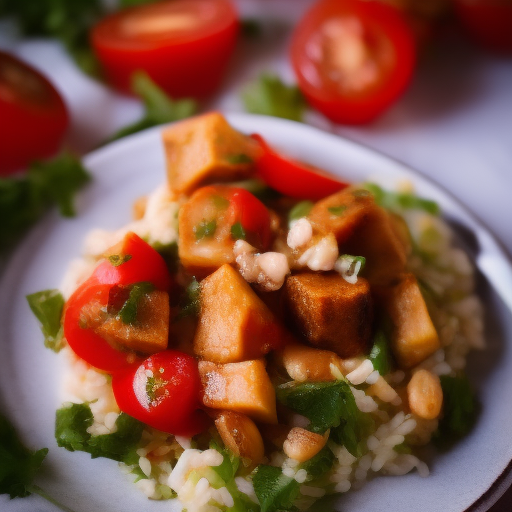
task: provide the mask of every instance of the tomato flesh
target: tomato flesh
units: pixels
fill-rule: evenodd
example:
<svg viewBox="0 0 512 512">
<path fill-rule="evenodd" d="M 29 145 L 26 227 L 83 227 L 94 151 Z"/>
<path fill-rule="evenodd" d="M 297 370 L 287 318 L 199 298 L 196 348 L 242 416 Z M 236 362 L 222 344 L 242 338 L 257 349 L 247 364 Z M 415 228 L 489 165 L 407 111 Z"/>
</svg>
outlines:
<svg viewBox="0 0 512 512">
<path fill-rule="evenodd" d="M 395 8 L 376 1 L 358 0 L 324 0 L 315 4 L 302 20 L 294 32 L 291 51 L 291 59 L 300 88 L 311 105 L 335 122 L 358 124 L 372 120 L 393 103 L 403 92 L 410 81 L 415 63 L 415 45 L 414 38 L 405 20 Z"/>
<path fill-rule="evenodd" d="M 199 409 L 201 404 L 200 400 L 201 384 L 196 359 L 179 351 L 167 350 L 153 355 L 144 360 L 139 366 L 135 366 L 113 376 L 112 383 L 113 391 L 118 405 L 122 411 L 156 429 L 176 435 L 191 437 L 207 428 L 209 420 L 205 413 Z"/>
<path fill-rule="evenodd" d="M 13 56 L 0 51 L 0 175 L 6 175 L 26 167 L 34 160 L 47 158 L 53 156 L 59 149 L 69 121 L 66 107 L 60 95 L 50 82 L 37 71 Z"/>
<path fill-rule="evenodd" d="M 219 85 L 234 47 L 238 31 L 238 17 L 232 3 L 227 0 L 174 0 L 139 6 L 124 10 L 107 17 L 94 27 L 91 33 L 92 46 L 104 69 L 108 81 L 116 88 L 127 93 L 131 93 L 131 78 L 135 71 L 142 70 L 173 97 L 190 97 L 202 98 L 212 93 Z"/>
<path fill-rule="evenodd" d="M 101 284 L 124 286 L 140 282 L 149 282 L 154 285 L 157 289 L 164 291 L 168 291 L 171 286 L 171 278 L 166 264 L 163 258 L 156 250 L 134 233 L 128 233 L 120 245 L 115 251 L 115 253 L 98 265 L 93 273 L 93 277 Z"/>
<path fill-rule="evenodd" d="M 272 149 L 260 135 L 254 134 L 251 136 L 258 141 L 263 150 L 256 163 L 258 175 L 268 186 L 288 196 L 298 199 L 320 200 L 348 186 L 346 183 L 339 181 L 318 169 L 313 169 L 305 165 L 287 158 L 279 154 Z"/>
</svg>

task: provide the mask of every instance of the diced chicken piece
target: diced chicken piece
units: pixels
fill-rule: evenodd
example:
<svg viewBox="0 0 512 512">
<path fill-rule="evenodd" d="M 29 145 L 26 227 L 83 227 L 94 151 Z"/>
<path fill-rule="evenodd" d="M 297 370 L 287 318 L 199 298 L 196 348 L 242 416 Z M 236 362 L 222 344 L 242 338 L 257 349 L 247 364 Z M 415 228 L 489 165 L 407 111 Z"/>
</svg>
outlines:
<svg viewBox="0 0 512 512">
<path fill-rule="evenodd" d="M 263 359 L 236 363 L 218 364 L 208 361 L 199 361 L 199 371 L 204 391 L 203 396 L 204 405 L 211 408 L 238 412 L 246 415 L 257 421 L 265 423 L 277 423 L 276 401 L 274 388 L 266 371 Z"/>
<path fill-rule="evenodd" d="M 246 415 L 230 411 L 223 411 L 216 416 L 215 425 L 225 446 L 237 456 L 250 461 L 251 466 L 255 466 L 259 464 L 264 457 L 264 446 L 262 437 L 255 423 Z"/>
<path fill-rule="evenodd" d="M 225 265 L 201 282 L 201 290 L 200 295 L 201 307 L 198 325 L 194 340 L 194 351 L 200 358 L 219 363 L 225 363 L 256 359 L 264 355 L 273 349 L 281 347 L 285 340 L 286 333 L 278 323 L 273 314 L 238 272 L 229 265 Z"/>
<path fill-rule="evenodd" d="M 431 319 L 425 302 L 416 279 L 412 274 L 407 274 L 398 284 L 390 288 L 381 296 L 380 300 L 391 318 L 394 327 L 391 339 L 391 346 L 394 354 L 401 368 L 410 368 L 418 364 L 438 350 L 440 346 L 440 340 Z"/>
<path fill-rule="evenodd" d="M 153 290 L 142 297 L 137 306 L 137 315 L 136 322 L 132 324 L 124 323 L 119 316 L 111 315 L 104 315 L 101 322 L 92 328 L 98 335 L 108 341 L 111 345 L 148 354 L 155 353 L 166 349 L 168 344 L 170 310 L 168 292 Z M 89 314 L 84 311 L 85 316 Z"/>
<path fill-rule="evenodd" d="M 398 225 L 392 221 L 391 214 L 376 205 L 368 213 L 365 219 L 355 231 L 354 235 L 341 246 L 341 252 L 366 257 L 364 276 L 373 285 L 387 285 L 398 279 L 404 273 L 407 259 L 406 247 L 397 233 Z"/>
<path fill-rule="evenodd" d="M 284 287 L 284 298 L 291 322 L 298 333 L 305 337 L 308 342 L 314 346 L 332 351 L 342 357 L 352 357 L 366 352 L 370 341 L 373 312 L 373 307 L 369 284 L 365 279 L 361 278 L 354 284 L 349 284 L 338 274 L 326 274 L 304 273 L 288 277 Z"/>
<path fill-rule="evenodd" d="M 342 244 L 352 236 L 355 231 L 375 207 L 373 197 L 368 191 L 351 188 L 348 188 L 334 194 L 316 203 L 311 210 L 308 216 L 308 219 L 312 226 L 315 234 L 320 234 L 333 233 L 338 243 Z"/>
<path fill-rule="evenodd" d="M 260 151 L 259 145 L 256 141 L 232 128 L 221 114 L 217 112 L 207 114 L 177 123 L 166 129 L 163 133 L 163 139 L 167 163 L 167 172 L 170 189 L 176 196 L 189 194 L 202 185 L 215 182 L 235 181 L 249 178 L 255 172 L 253 163 Z"/>
<path fill-rule="evenodd" d="M 224 186 L 217 186 L 213 187 L 204 187 L 196 191 L 187 202 L 182 205 L 179 212 L 178 244 L 180 261 L 187 272 L 199 278 L 204 277 L 226 263 L 230 263 L 234 261 L 233 249 L 235 241 L 231 235 L 231 229 L 232 223 L 229 218 L 229 201 L 226 197 L 231 189 Z"/>
<path fill-rule="evenodd" d="M 293 380 L 302 382 L 307 381 L 332 381 L 337 379 L 332 373 L 331 365 L 340 370 L 340 358 L 332 351 L 322 350 L 305 345 L 296 343 L 290 343 L 282 349 L 276 352 L 276 356 L 279 361 Z"/>
</svg>

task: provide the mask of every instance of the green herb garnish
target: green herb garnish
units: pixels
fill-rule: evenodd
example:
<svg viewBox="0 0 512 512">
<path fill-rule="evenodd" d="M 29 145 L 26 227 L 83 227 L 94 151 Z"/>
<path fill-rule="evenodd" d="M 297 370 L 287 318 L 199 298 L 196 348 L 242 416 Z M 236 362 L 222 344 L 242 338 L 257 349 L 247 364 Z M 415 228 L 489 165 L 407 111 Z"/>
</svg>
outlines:
<svg viewBox="0 0 512 512">
<path fill-rule="evenodd" d="M 117 429 L 114 433 L 96 436 L 90 434 L 86 431 L 93 423 L 93 416 L 88 404 L 71 404 L 56 411 L 56 418 L 55 435 L 58 446 L 63 447 L 70 451 L 83 451 L 89 453 L 92 458 L 103 457 L 108 458 L 131 465 L 137 463 L 139 457 L 135 451 L 142 434 L 144 424 L 122 412 L 116 420 Z"/>
<path fill-rule="evenodd" d="M 187 287 L 184 295 L 180 303 L 181 309 L 180 313 L 176 316 L 175 321 L 176 321 L 189 316 L 198 316 L 200 309 L 200 284 L 194 277 Z"/>
<path fill-rule="evenodd" d="M 254 490 L 261 507 L 261 512 L 273 512 L 292 509 L 293 501 L 298 497 L 300 485 L 296 480 L 283 474 L 281 468 L 265 465 L 260 465 L 256 468 L 253 480 Z"/>
<path fill-rule="evenodd" d="M 306 200 L 298 203 L 289 211 L 288 216 L 288 220 L 290 224 L 291 222 L 307 216 L 310 212 L 314 205 L 313 201 Z"/>
<path fill-rule="evenodd" d="M 143 101 L 145 109 L 145 113 L 141 120 L 122 129 L 109 139 L 109 142 L 154 126 L 184 119 L 193 115 L 197 112 L 198 106 L 196 100 L 188 99 L 172 100 L 144 71 L 137 71 L 132 78 L 132 89 Z"/>
<path fill-rule="evenodd" d="M 73 202 L 76 192 L 90 180 L 90 176 L 82 166 L 80 160 L 68 153 L 64 153 L 52 160 L 44 162 L 36 162 L 31 165 L 23 178 L 0 178 L 0 217 L 2 221 L 0 225 L 0 252 L 6 250 L 27 229 L 40 218 L 50 206 L 55 205 L 59 208 L 61 215 L 65 217 L 73 217 L 75 213 Z"/>
<path fill-rule="evenodd" d="M 253 164 L 253 159 L 247 155 L 242 153 L 240 154 L 227 155 L 225 158 L 227 162 L 233 165 L 249 164 Z"/>
<path fill-rule="evenodd" d="M 31 310 L 39 321 L 41 329 L 45 339 L 44 341 L 45 347 L 49 348 L 55 352 L 59 352 L 63 345 L 63 331 L 61 323 L 62 314 L 65 302 L 63 297 L 59 290 L 52 289 L 38 292 L 31 294 L 26 297 Z"/>
<path fill-rule="evenodd" d="M 391 371 L 391 357 L 390 353 L 389 342 L 383 331 L 378 330 L 375 334 L 372 347 L 368 357 L 372 362 L 374 369 L 378 371 L 380 375 L 384 376 Z"/>
<path fill-rule="evenodd" d="M 216 194 L 211 197 L 211 198 L 215 207 L 219 210 L 224 210 L 228 208 L 230 204 L 230 201 L 224 197 Z"/>
<path fill-rule="evenodd" d="M 242 96 L 245 108 L 249 113 L 261 114 L 284 118 L 298 121 L 302 121 L 304 111 L 306 107 L 305 101 L 298 87 L 285 85 L 277 76 L 263 74 L 258 80 L 244 89 Z"/>
<path fill-rule="evenodd" d="M 123 323 L 132 325 L 136 323 L 139 306 L 142 299 L 149 293 L 154 290 L 154 286 L 149 282 L 140 282 L 131 286 L 130 292 L 128 298 L 119 311 L 118 315 Z"/>
<path fill-rule="evenodd" d="M 327 209 L 332 215 L 340 217 L 338 216 L 340 216 L 344 213 L 347 207 L 346 205 L 339 205 L 341 206 L 336 206 L 328 207 Z"/>
<path fill-rule="evenodd" d="M 424 199 L 413 194 L 407 193 L 399 193 L 387 191 L 373 183 L 367 183 L 363 186 L 372 193 L 377 204 L 385 208 L 399 213 L 400 210 L 409 209 L 417 209 L 422 210 L 433 215 L 440 215 L 440 207 L 435 201 Z"/>
<path fill-rule="evenodd" d="M 237 222 L 231 226 L 230 233 L 231 231 L 231 236 L 234 240 L 238 240 L 240 239 L 245 240 L 246 238 L 246 234 L 245 230 L 240 222 Z"/>
<path fill-rule="evenodd" d="M 212 237 L 215 232 L 217 227 L 216 220 L 207 221 L 203 219 L 198 225 L 193 228 L 194 233 L 197 241 L 199 241 L 207 237 Z"/>
<path fill-rule="evenodd" d="M 125 263 L 131 259 L 133 255 L 127 254 L 122 255 L 120 254 L 116 254 L 108 257 L 109 262 L 115 267 L 117 267 Z"/>
</svg>

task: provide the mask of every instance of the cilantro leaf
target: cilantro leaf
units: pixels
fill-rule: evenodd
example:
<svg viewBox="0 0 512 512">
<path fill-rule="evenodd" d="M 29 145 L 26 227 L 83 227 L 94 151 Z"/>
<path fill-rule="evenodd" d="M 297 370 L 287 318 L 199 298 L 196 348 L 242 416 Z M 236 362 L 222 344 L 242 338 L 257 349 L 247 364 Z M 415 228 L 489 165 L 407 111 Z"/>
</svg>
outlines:
<svg viewBox="0 0 512 512">
<path fill-rule="evenodd" d="M 322 450 L 309 460 L 304 462 L 300 465 L 300 469 L 304 469 L 313 479 L 319 478 L 329 471 L 333 466 L 335 461 L 335 457 L 332 451 L 326 446 Z"/>
<path fill-rule="evenodd" d="M 373 183 L 367 183 L 363 186 L 372 193 L 377 204 L 387 209 L 397 212 L 404 209 L 417 209 L 425 211 L 433 215 L 440 215 L 440 206 L 434 201 L 422 198 L 410 193 L 393 192 L 387 191 Z"/>
<path fill-rule="evenodd" d="M 186 317 L 191 316 L 198 316 L 200 309 L 200 284 L 194 277 L 187 287 L 183 296 L 180 302 L 181 307 L 181 311 L 177 316 L 175 320 L 179 320 Z"/>
<path fill-rule="evenodd" d="M 140 439 L 144 425 L 137 420 L 123 413 L 120 414 L 116 421 L 117 431 L 111 434 L 93 436 L 86 431 L 93 423 L 93 416 L 88 404 L 72 404 L 57 410 L 56 419 L 55 435 L 58 446 L 63 447 L 70 451 L 83 451 L 91 454 L 91 458 L 103 457 L 133 465 L 138 459 L 135 452 L 136 446 Z"/>
<path fill-rule="evenodd" d="M 310 212 L 314 205 L 313 201 L 306 200 L 298 203 L 292 207 L 288 214 L 288 220 L 290 224 L 291 222 L 307 216 Z"/>
<path fill-rule="evenodd" d="M 198 106 L 195 100 L 190 99 L 172 100 L 144 71 L 138 71 L 133 75 L 132 82 L 132 89 L 143 101 L 145 108 L 145 113 L 141 120 L 120 130 L 112 137 L 107 141 L 109 142 L 154 126 L 166 123 L 177 121 L 191 116 L 197 112 Z"/>
<path fill-rule="evenodd" d="M 174 274 L 178 271 L 179 263 L 178 247 L 177 242 L 172 242 L 168 244 L 164 244 L 157 242 L 151 245 L 163 257 L 168 268 L 171 274 Z"/>
<path fill-rule="evenodd" d="M 238 239 L 245 240 L 246 238 L 246 234 L 245 230 L 243 226 L 239 221 L 231 226 L 230 232 L 232 240 L 240 240 Z"/>
<path fill-rule="evenodd" d="M 195 235 L 197 241 L 204 239 L 202 238 L 212 237 L 215 233 L 217 226 L 216 219 L 210 221 L 202 220 L 198 225 L 194 226 L 193 231 Z"/>
<path fill-rule="evenodd" d="M 25 497 L 30 495 L 33 490 L 32 483 L 35 476 L 48 452 L 47 448 L 34 451 L 27 449 L 21 442 L 17 435 L 14 426 L 4 416 L 0 415 L 0 494 L 8 494 L 11 499 L 18 497 Z"/>
<path fill-rule="evenodd" d="M 297 384 L 284 384 L 277 387 L 276 392 L 278 400 L 285 405 L 300 414 L 307 417 L 311 422 L 308 428 L 313 432 L 322 434 L 330 428 L 338 426 L 340 423 L 344 408 L 346 403 L 352 395 L 349 385 L 345 382 L 341 381 L 333 382 L 308 382 Z"/>
<path fill-rule="evenodd" d="M 39 0 L 35 1 L 19 0 L 1 0 L 0 5 L 0 16 L 11 16 L 16 20 L 23 35 L 52 37 L 60 40 L 74 59 L 77 64 L 81 69 L 90 74 L 98 74 L 99 67 L 89 45 L 89 28 L 106 13 L 102 0 Z"/>
<path fill-rule="evenodd" d="M 283 474 L 281 468 L 265 465 L 260 465 L 256 468 L 253 480 L 254 490 L 261 507 L 261 512 L 272 512 L 291 509 L 294 501 L 297 497 L 299 493 L 300 484 L 294 479 Z"/>
<path fill-rule="evenodd" d="M 46 347 L 51 349 L 55 352 L 59 352 L 62 347 L 63 331 L 61 323 L 62 314 L 65 302 L 63 297 L 59 290 L 53 289 L 38 292 L 31 294 L 26 297 L 31 310 L 39 321 L 41 325 L 41 329 L 45 338 L 44 343 Z"/>
<path fill-rule="evenodd" d="M 434 441 L 437 446 L 442 449 L 448 448 L 460 439 L 469 433 L 476 421 L 480 410 L 480 406 L 471 388 L 469 381 L 465 375 L 454 377 L 444 375 L 440 377 L 443 394 L 443 411 L 438 430 L 434 437 Z"/>
<path fill-rule="evenodd" d="M 372 347 L 368 358 L 372 361 L 374 369 L 378 371 L 380 375 L 384 376 L 391 371 L 391 358 L 389 344 L 388 340 L 383 332 L 384 331 L 377 331 L 374 337 Z"/>
<path fill-rule="evenodd" d="M 34 162 L 23 178 L 0 178 L 0 217 L 2 221 L 0 225 L 0 251 L 5 250 L 27 229 L 38 220 L 48 207 L 54 204 L 58 206 L 62 217 L 74 217 L 73 198 L 77 191 L 90 180 L 90 177 L 77 158 L 68 153 L 64 153 L 54 159 L 44 162 Z"/>
<path fill-rule="evenodd" d="M 154 290 L 154 286 L 149 282 L 141 282 L 131 285 L 129 295 L 127 299 L 120 309 L 118 314 L 121 320 L 125 324 L 135 324 L 137 320 L 138 307 L 142 298 L 150 292 Z"/>
<path fill-rule="evenodd" d="M 298 87 L 285 85 L 278 76 L 263 74 L 258 80 L 246 87 L 242 93 L 242 98 L 246 110 L 251 113 L 269 115 L 298 121 L 302 121 L 304 111 L 306 107 L 305 101 Z"/>
</svg>

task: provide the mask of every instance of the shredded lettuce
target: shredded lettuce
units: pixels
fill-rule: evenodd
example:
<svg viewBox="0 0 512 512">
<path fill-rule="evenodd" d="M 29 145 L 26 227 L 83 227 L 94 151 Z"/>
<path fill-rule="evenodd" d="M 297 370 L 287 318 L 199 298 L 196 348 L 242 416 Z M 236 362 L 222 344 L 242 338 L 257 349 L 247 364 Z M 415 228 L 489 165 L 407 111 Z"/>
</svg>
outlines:
<svg viewBox="0 0 512 512">
<path fill-rule="evenodd" d="M 62 314 L 65 302 L 63 297 L 59 290 L 55 289 L 50 289 L 31 294 L 26 297 L 30 308 L 40 323 L 41 330 L 44 336 L 44 343 L 45 347 L 49 348 L 55 352 L 59 352 L 63 345 L 63 331 L 61 323 Z"/>
</svg>

